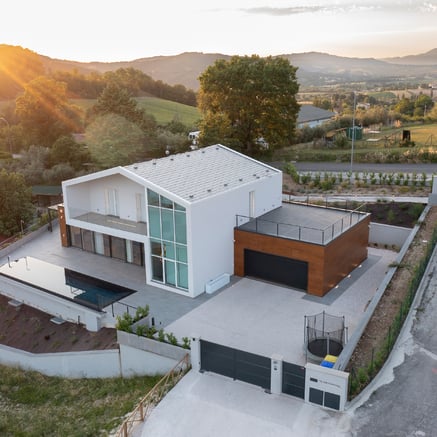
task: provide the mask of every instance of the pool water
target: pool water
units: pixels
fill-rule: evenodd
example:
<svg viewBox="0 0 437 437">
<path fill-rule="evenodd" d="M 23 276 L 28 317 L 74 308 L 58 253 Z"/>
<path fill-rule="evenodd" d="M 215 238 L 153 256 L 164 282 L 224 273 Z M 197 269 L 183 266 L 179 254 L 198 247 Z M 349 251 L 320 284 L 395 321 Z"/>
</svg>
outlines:
<svg viewBox="0 0 437 437">
<path fill-rule="evenodd" d="M 25 257 L 15 260 L 11 260 L 0 267 L 0 275 L 1 275 L 51 294 L 56 295 L 79 304 L 99 311 L 117 301 L 135 292 L 136 291 L 94 277 L 65 268 L 31 257 Z"/>
</svg>

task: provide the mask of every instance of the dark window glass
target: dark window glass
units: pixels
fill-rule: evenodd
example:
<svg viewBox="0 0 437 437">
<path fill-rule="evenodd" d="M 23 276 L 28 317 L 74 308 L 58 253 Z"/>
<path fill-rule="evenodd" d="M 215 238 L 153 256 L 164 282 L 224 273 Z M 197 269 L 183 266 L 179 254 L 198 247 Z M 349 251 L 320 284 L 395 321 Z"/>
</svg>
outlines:
<svg viewBox="0 0 437 437">
<path fill-rule="evenodd" d="M 173 202 L 169 199 L 163 196 L 160 196 L 161 208 L 173 209 Z"/>
<path fill-rule="evenodd" d="M 81 229 L 76 227 L 70 226 L 70 230 L 71 244 L 72 246 L 77 247 L 82 249 L 82 238 Z"/>
<path fill-rule="evenodd" d="M 104 234 L 103 237 L 104 251 L 104 255 L 110 257 L 111 257 L 111 237 L 108 235 Z"/>
<path fill-rule="evenodd" d="M 94 247 L 94 243 L 93 232 L 89 230 L 82 229 L 82 245 L 84 250 L 90 252 L 94 253 L 95 252 Z"/>
<path fill-rule="evenodd" d="M 147 195 L 149 207 L 151 205 L 155 206 L 159 206 L 159 195 L 153 191 L 148 189 L 147 191 Z"/>
<path fill-rule="evenodd" d="M 161 256 L 162 256 L 161 241 L 151 240 L 151 251 L 152 255 Z"/>
<path fill-rule="evenodd" d="M 111 239 L 111 245 L 112 257 L 118 259 L 125 261 L 126 261 L 126 247 L 125 240 L 121 238 L 112 236 Z"/>
<path fill-rule="evenodd" d="M 132 263 L 137 265 L 139 266 L 143 266 L 144 264 L 144 248 L 143 243 L 133 241 L 132 244 L 132 255 L 133 255 L 132 259 Z"/>
<path fill-rule="evenodd" d="M 162 258 L 152 256 L 152 279 L 161 282 L 163 282 L 163 273 Z"/>
</svg>

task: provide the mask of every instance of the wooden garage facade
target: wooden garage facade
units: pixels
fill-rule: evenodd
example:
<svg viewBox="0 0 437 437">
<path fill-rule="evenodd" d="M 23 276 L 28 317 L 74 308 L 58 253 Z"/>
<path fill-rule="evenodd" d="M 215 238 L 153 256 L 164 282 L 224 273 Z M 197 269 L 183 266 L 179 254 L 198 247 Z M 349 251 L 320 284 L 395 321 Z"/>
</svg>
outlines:
<svg viewBox="0 0 437 437">
<path fill-rule="evenodd" d="M 326 244 L 320 244 L 256 232 L 238 227 L 234 228 L 234 273 L 239 276 L 252 276 L 269 281 L 287 285 L 294 288 L 302 289 L 313 295 L 323 296 L 336 285 L 367 258 L 367 253 L 370 219 L 370 215 L 364 215 L 359 221 L 342 232 Z"/>
</svg>

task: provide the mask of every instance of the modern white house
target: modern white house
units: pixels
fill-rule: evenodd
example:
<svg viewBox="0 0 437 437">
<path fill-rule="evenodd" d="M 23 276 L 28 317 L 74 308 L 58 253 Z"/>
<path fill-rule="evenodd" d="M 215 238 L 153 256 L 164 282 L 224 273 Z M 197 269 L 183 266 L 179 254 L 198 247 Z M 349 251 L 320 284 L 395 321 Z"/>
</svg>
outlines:
<svg viewBox="0 0 437 437">
<path fill-rule="evenodd" d="M 234 272 L 234 231 L 237 216 L 258 217 L 281 206 L 282 200 L 282 174 L 279 170 L 241 154 L 222 145 L 214 145 L 205 148 L 121 167 L 117 167 L 65 181 L 62 183 L 64 203 L 60 209 L 61 241 L 64 246 L 75 246 L 87 251 L 119 259 L 145 267 L 145 281 L 149 284 L 193 298 L 206 291 L 213 291 L 223 285 Z"/>
</svg>

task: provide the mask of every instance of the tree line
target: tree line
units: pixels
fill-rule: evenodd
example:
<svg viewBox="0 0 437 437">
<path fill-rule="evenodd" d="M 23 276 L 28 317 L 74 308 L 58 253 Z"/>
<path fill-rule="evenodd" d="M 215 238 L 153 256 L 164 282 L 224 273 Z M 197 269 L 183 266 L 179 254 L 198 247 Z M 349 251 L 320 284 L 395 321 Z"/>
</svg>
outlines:
<svg viewBox="0 0 437 437">
<path fill-rule="evenodd" d="M 170 85 L 159 80 L 155 80 L 143 72 L 133 68 L 123 68 L 105 73 L 91 72 L 87 74 L 81 73 L 77 70 L 67 71 L 58 71 L 50 72 L 46 71 L 43 62 L 38 54 L 22 47 L 0 44 L 0 100 L 15 99 L 24 90 L 24 85 L 39 76 L 45 75 L 59 82 L 65 83 L 67 96 L 73 98 L 96 99 L 108 84 L 115 83 L 129 91 L 131 95 L 136 97 L 148 95 L 196 107 L 196 93 L 182 85 Z"/>
</svg>

